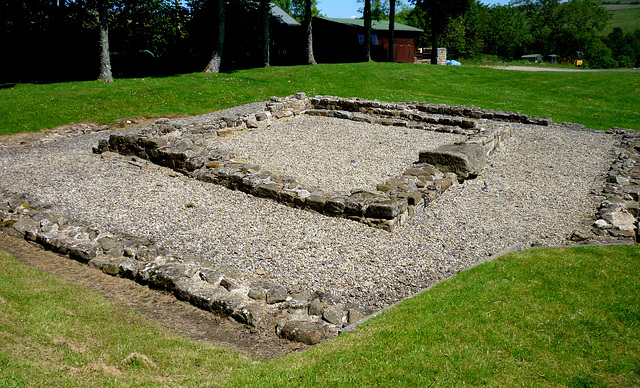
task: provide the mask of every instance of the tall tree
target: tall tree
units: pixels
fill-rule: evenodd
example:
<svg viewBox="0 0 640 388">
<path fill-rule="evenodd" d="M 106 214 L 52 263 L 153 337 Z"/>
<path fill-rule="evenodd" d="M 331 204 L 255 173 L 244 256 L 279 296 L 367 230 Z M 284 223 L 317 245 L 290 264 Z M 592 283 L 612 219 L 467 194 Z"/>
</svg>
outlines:
<svg viewBox="0 0 640 388">
<path fill-rule="evenodd" d="M 528 22 L 526 16 L 519 10 L 515 7 L 509 6 L 494 6 L 489 9 L 485 37 L 485 53 L 496 55 L 505 58 L 520 58 L 520 56 L 526 54 L 526 48 L 534 39 L 528 29 Z"/>
<path fill-rule="evenodd" d="M 580 51 L 585 52 L 587 47 L 595 40 L 600 38 L 601 32 L 607 25 L 607 21 L 611 18 L 611 14 L 603 7 L 593 0 L 572 0 L 565 3 L 560 4 L 557 13 L 557 21 L 553 28 L 553 37 L 555 41 L 555 54 L 570 55 L 574 55 L 576 51 Z"/>
<path fill-rule="evenodd" d="M 363 12 L 365 32 L 364 37 L 365 61 L 372 62 L 371 55 L 371 31 L 372 27 L 371 4 L 371 0 L 364 0 L 364 12 Z"/>
<path fill-rule="evenodd" d="M 108 16 L 109 0 L 97 0 L 97 6 L 100 36 L 100 74 L 98 80 L 105 82 L 114 82 L 111 69 L 111 64 L 109 46 L 109 23 Z"/>
<path fill-rule="evenodd" d="M 305 12 L 304 25 L 306 37 L 306 47 L 307 63 L 310 65 L 316 65 L 317 63 L 315 60 L 313 52 L 312 22 L 312 0 L 305 0 Z"/>
<path fill-rule="evenodd" d="M 306 14 L 306 5 L 307 0 L 272 0 L 272 2 L 276 4 L 282 8 L 286 12 L 292 16 L 297 20 L 301 22 L 305 20 Z M 319 16 L 320 13 L 317 7 L 317 0 L 311 0 L 312 16 Z"/>
<path fill-rule="evenodd" d="M 262 36 L 263 58 L 263 67 L 270 67 L 270 26 L 271 6 L 269 0 L 260 0 L 260 8 L 262 24 Z"/>
<path fill-rule="evenodd" d="M 225 37 L 225 7 L 224 0 L 216 0 L 218 20 L 217 21 L 217 42 L 213 52 L 212 58 L 207 66 L 204 71 L 206 73 L 218 73 L 220 70 L 222 60 L 224 43 Z"/>
<path fill-rule="evenodd" d="M 437 64 L 438 51 L 439 45 L 439 37 L 452 19 L 465 12 L 469 5 L 469 0 L 411 0 L 417 7 L 423 9 L 428 15 L 430 19 L 431 33 L 432 54 L 431 63 L 433 64 Z"/>
<path fill-rule="evenodd" d="M 388 60 L 391 62 L 395 62 L 395 16 L 396 0 L 390 0 L 389 24 L 389 32 L 390 36 L 389 41 L 389 45 Z"/>
</svg>

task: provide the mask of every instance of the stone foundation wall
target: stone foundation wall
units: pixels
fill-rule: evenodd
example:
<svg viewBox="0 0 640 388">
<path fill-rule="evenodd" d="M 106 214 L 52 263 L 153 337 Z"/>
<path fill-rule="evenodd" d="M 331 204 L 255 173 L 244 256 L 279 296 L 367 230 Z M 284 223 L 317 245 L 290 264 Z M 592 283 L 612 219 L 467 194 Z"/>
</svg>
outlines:
<svg viewBox="0 0 640 388">
<path fill-rule="evenodd" d="M 478 121 L 488 118 L 495 120 L 524 122 L 548 125 L 550 120 L 503 112 L 493 112 L 471 107 L 455 107 L 411 102 L 405 103 L 383 103 L 376 101 L 320 96 L 308 98 L 303 92 L 286 98 L 273 98 L 267 102 L 265 110 L 245 117 L 223 117 L 204 125 L 188 128 L 166 119 L 160 119 L 152 127 L 137 134 L 121 135 L 115 134 L 95 147 L 94 152 L 112 151 L 125 155 L 134 155 L 206 182 L 222 185 L 260 197 L 272 199 L 287 205 L 317 212 L 329 216 L 346 218 L 389 231 L 402 225 L 453 184 L 478 175 L 486 165 L 486 158 L 512 133 L 509 126 L 478 127 Z M 280 176 L 257 165 L 236 161 L 231 151 L 208 145 L 207 139 L 229 135 L 235 131 L 257 129 L 262 122 L 296 116 L 302 114 L 331 117 L 383 125 L 449 132 L 466 135 L 466 142 L 450 145 L 418 155 L 416 163 L 407 167 L 402 175 L 377 184 L 377 191 L 357 190 L 348 195 L 333 195 L 320 190 L 303 187 L 292 177 Z"/>
<path fill-rule="evenodd" d="M 48 204 L 34 197 L 0 192 L 0 230 L 12 236 L 30 241 L 44 248 L 99 269 L 107 274 L 130 279 L 144 285 L 170 292 L 181 300 L 187 301 L 197 307 L 224 317 L 230 317 L 240 323 L 261 329 L 268 333 L 276 332 L 280 337 L 312 345 L 337 335 L 340 329 L 363 318 L 367 312 L 337 302 L 331 294 L 291 288 L 264 280 L 228 267 L 201 267 L 201 258 L 171 253 L 147 239 L 102 229 L 94 225 L 83 224 L 66 216 L 52 213 Z"/>
<path fill-rule="evenodd" d="M 586 220 L 584 227 L 574 232 L 571 238 L 576 242 L 589 243 L 621 243 L 634 244 L 639 241 L 638 228 L 640 217 L 639 205 L 640 201 L 640 132 L 636 131 L 617 128 L 613 128 L 609 131 L 620 137 L 620 151 L 611 167 L 604 183 L 603 189 L 599 196 L 601 200 L 593 219 Z"/>
</svg>

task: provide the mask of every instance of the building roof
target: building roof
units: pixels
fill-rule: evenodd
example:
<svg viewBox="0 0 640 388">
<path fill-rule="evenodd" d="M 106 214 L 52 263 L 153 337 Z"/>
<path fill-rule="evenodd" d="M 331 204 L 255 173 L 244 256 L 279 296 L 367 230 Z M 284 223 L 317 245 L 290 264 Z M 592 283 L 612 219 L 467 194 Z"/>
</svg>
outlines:
<svg viewBox="0 0 640 388">
<path fill-rule="evenodd" d="M 285 24 L 289 26 L 300 26 L 301 24 L 279 6 L 274 3 L 270 3 L 271 9 L 271 16 L 275 18 L 279 24 Z"/>
<path fill-rule="evenodd" d="M 320 19 L 355 27 L 360 27 L 364 28 L 364 19 L 351 19 L 335 18 L 331 18 L 317 17 Z M 397 31 L 404 31 L 420 33 L 425 32 L 421 29 L 395 22 L 394 25 L 394 29 Z M 378 30 L 389 31 L 389 21 L 372 20 L 372 30 Z"/>
</svg>

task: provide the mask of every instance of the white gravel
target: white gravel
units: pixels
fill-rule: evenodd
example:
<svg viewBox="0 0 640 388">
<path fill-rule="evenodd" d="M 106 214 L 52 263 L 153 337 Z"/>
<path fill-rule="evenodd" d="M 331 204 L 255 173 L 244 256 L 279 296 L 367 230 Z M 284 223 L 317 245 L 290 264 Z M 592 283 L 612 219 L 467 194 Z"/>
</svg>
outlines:
<svg viewBox="0 0 640 388">
<path fill-rule="evenodd" d="M 394 233 L 368 227 L 360 223 L 287 207 L 274 202 L 187 178 L 172 171 L 130 157 L 93 155 L 90 148 L 110 133 L 104 132 L 66 139 L 53 143 L 0 148 L 0 188 L 17 193 L 34 192 L 55 204 L 54 210 L 103 227 L 148 237 L 177 252 L 199 255 L 209 261 L 254 273 L 265 270 L 264 278 L 290 286 L 300 285 L 334 293 L 343 301 L 373 309 L 378 309 L 433 283 L 515 243 L 552 245 L 563 244 L 572 231 L 595 212 L 590 192 L 601 189 L 601 180 L 614 158 L 615 137 L 604 133 L 575 131 L 558 126 L 548 127 L 514 125 L 512 138 L 490 159 L 491 165 L 479 177 L 452 188 L 421 215 Z M 346 144 L 357 151 L 359 143 L 372 144 L 366 125 L 344 133 L 348 125 L 331 125 L 332 133 L 314 138 L 319 143 L 310 148 L 299 144 L 318 165 L 301 168 L 321 172 L 321 160 L 333 166 L 346 164 L 344 157 L 362 161 L 364 156 L 333 155 Z M 294 119 L 276 124 L 262 134 L 287 139 L 281 130 L 291 129 Z M 391 167 L 383 160 L 379 160 L 382 175 L 370 175 L 375 183 L 405 162 L 407 156 L 399 156 L 400 163 Z M 278 165 L 276 158 L 282 158 L 283 170 L 297 174 L 296 165 L 283 155 L 273 152 L 269 162 Z M 308 117 L 299 120 L 301 127 L 328 126 L 326 121 Z M 354 179 L 349 185 L 366 185 L 351 173 L 339 172 Z M 403 147 L 402 134 L 396 134 L 392 144 Z M 324 172 L 314 177 L 321 185 Z M 382 153 L 396 154 L 391 146 Z M 429 135 L 421 133 L 422 141 L 429 141 Z M 182 121 L 206 120 L 205 116 Z M 251 142 L 252 131 L 244 135 Z"/>
<path fill-rule="evenodd" d="M 267 127 L 255 130 L 239 132 L 231 136 L 218 138 L 218 142 L 222 148 L 231 150 L 248 162 L 258 164 L 274 172 L 295 177 L 305 187 L 318 187 L 329 193 L 350 194 L 353 188 L 375 190 L 377 184 L 402 175 L 405 169 L 416 161 L 421 150 L 431 150 L 443 145 L 462 140 L 464 136 L 423 130 L 370 124 L 335 118 L 303 116 L 275 121 Z"/>
</svg>

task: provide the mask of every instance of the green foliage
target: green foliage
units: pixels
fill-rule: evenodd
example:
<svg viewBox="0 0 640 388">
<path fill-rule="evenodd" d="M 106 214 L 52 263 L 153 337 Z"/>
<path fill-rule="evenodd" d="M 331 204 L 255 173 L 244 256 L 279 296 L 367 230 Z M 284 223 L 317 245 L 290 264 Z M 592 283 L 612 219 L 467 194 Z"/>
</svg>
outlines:
<svg viewBox="0 0 640 388">
<path fill-rule="evenodd" d="M 600 39 L 595 39 L 588 48 L 586 52 L 585 59 L 589 67 L 596 68 L 608 69 L 618 67 L 618 62 L 613 59 L 612 54 L 612 50 L 603 43 Z"/>
<path fill-rule="evenodd" d="M 485 47 L 487 47 L 486 53 L 499 56 L 505 58 L 520 58 L 528 50 L 527 47 L 535 40 L 528 27 L 529 23 L 524 13 L 520 12 L 517 8 L 509 6 L 497 6 L 490 9 L 489 14 L 489 20 L 485 34 Z"/>
<path fill-rule="evenodd" d="M 371 0 L 371 14 L 372 20 L 390 20 L 390 4 L 389 0 Z M 398 14 L 404 11 L 410 11 L 411 9 L 404 1 L 400 0 L 396 0 L 396 22 L 405 23 L 402 21 L 398 20 Z M 364 2 L 364 0 L 356 0 L 360 3 Z M 363 13 L 363 8 L 358 11 Z"/>
<path fill-rule="evenodd" d="M 585 52 L 589 45 L 595 40 L 599 38 L 599 34 L 606 26 L 610 16 L 606 11 L 593 0 L 574 0 L 566 3 L 559 7 L 557 18 L 557 27 L 553 37 L 556 42 L 555 54 L 556 53 L 562 56 L 567 56 L 575 51 L 580 51 Z"/>
<path fill-rule="evenodd" d="M 416 8 L 422 10 L 427 17 L 430 34 L 430 40 L 432 49 L 432 63 L 435 63 L 437 58 L 437 49 L 441 46 L 439 42 L 440 37 L 445 31 L 450 24 L 452 20 L 465 13 L 469 7 L 469 4 L 474 0 L 411 0 L 411 3 L 415 4 Z"/>
<path fill-rule="evenodd" d="M 416 47 L 429 47 L 429 17 L 423 9 L 416 7 L 412 8 L 406 5 L 404 5 L 398 8 L 395 20 L 396 22 L 416 27 L 426 31 L 416 38 Z"/>
<path fill-rule="evenodd" d="M 0 62 L 0 81 L 42 81 L 47 82 L 61 80 L 96 79 L 99 73 L 97 1 L 92 0 L 39 1 L 35 0 L 0 2 L 0 50 L 14 60 Z M 186 9 L 173 0 L 111 0 L 99 3 L 108 6 L 110 29 L 110 44 L 114 73 L 125 76 L 166 74 L 171 69 L 181 68 L 176 58 L 183 54 L 184 33 L 183 24 L 187 14 Z"/>
<path fill-rule="evenodd" d="M 474 0 L 469 3 L 469 9 L 463 14 L 452 20 L 446 28 L 441 41 L 443 47 L 447 47 L 447 53 L 449 58 L 474 58 L 490 49 L 488 42 L 486 40 L 487 30 L 489 27 L 491 14 L 489 7 L 484 5 L 478 1 Z"/>
<path fill-rule="evenodd" d="M 9 1 L 0 1 L 0 50 L 12 61 L 0 61 L 0 82 L 43 82 L 96 79 L 99 73 L 98 30 L 95 0 L 67 0 L 63 1 L 35 0 Z M 210 27 L 218 22 L 217 10 L 211 0 L 149 0 L 108 0 L 109 28 L 109 40 L 113 73 L 117 78 L 165 75 L 203 70 L 210 59 L 217 37 L 217 29 Z M 226 29 L 223 71 L 261 66 L 261 20 L 258 12 L 260 0 L 226 0 Z M 303 14 L 303 0 L 278 0 L 297 17 Z"/>
<path fill-rule="evenodd" d="M 223 58 L 222 63 L 222 70 L 227 71 L 262 66 L 262 53 L 260 44 L 262 37 L 262 23 L 260 13 L 260 4 L 258 0 L 238 0 L 226 2 L 225 11 L 226 27 Z M 190 71 L 202 70 L 210 60 L 214 48 L 217 41 L 217 29 L 211 27 L 217 25 L 218 20 L 217 9 L 213 1 L 207 0 L 189 0 L 190 16 L 185 26 L 188 36 L 189 55 L 182 59 L 194 63 Z"/>
<path fill-rule="evenodd" d="M 427 39 L 433 34 L 431 22 L 436 19 L 446 24 L 442 31 L 442 46 L 447 47 L 449 56 L 453 58 L 461 57 L 472 58 L 484 53 L 512 59 L 531 53 L 554 54 L 564 58 L 575 58 L 577 52 L 585 52 L 592 47 L 599 48 L 594 41 L 598 39 L 601 32 L 606 26 L 610 16 L 605 10 L 593 0 L 518 0 L 506 6 L 485 6 L 478 0 L 471 0 L 465 10 L 454 17 L 439 17 L 440 13 L 437 9 L 423 6 L 430 3 L 430 7 L 437 3 L 425 2 L 421 8 L 425 13 L 408 12 L 405 19 L 409 24 L 426 30 Z"/>
<path fill-rule="evenodd" d="M 0 51 L 4 59 L 0 62 L 0 82 L 20 80 L 24 81 L 35 80 L 43 81 L 97 78 L 98 51 L 97 36 L 94 32 L 96 16 L 92 14 L 90 9 L 77 2 L 70 2 L 64 6 L 58 6 L 55 1 L 36 0 L 24 1 L 5 0 L 0 2 Z"/>
<path fill-rule="evenodd" d="M 605 40 L 607 47 L 611 50 L 613 59 L 618 62 L 619 67 L 627 67 L 640 66 L 640 29 L 636 29 L 635 33 L 630 33 L 624 34 L 621 28 L 617 27 L 608 36 Z"/>
</svg>

